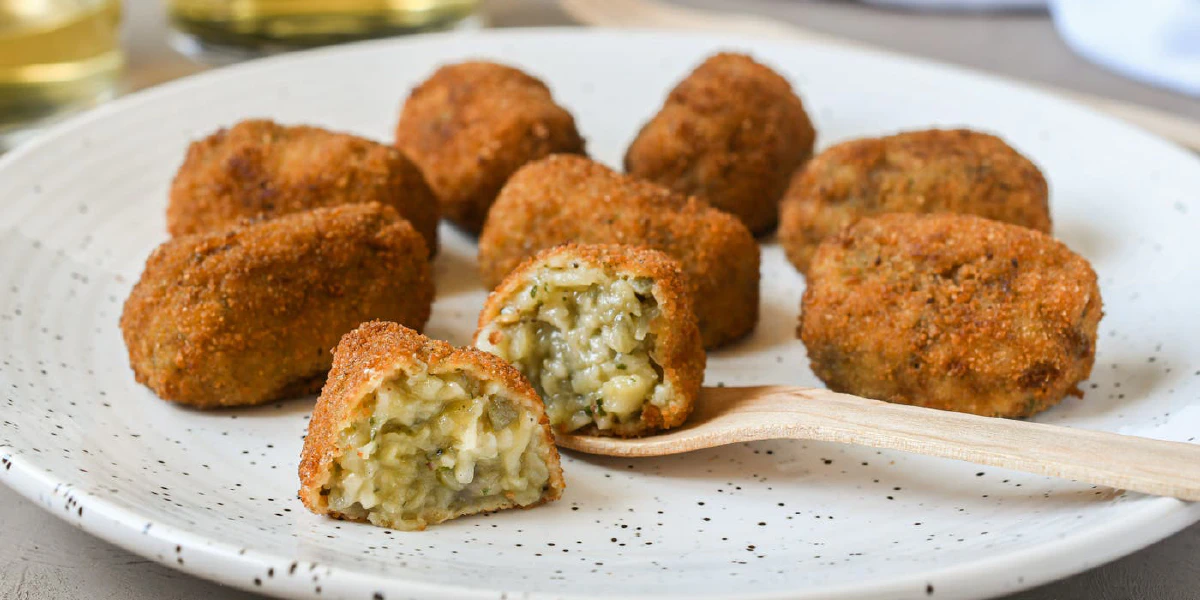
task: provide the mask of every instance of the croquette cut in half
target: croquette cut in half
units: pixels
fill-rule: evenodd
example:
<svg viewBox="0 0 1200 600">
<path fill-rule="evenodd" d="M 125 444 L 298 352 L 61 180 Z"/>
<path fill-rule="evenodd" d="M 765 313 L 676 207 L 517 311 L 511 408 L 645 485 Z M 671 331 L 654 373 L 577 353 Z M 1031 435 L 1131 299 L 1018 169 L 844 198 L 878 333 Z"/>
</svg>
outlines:
<svg viewBox="0 0 1200 600">
<path fill-rule="evenodd" d="M 771 69 L 742 54 L 720 53 L 707 59 L 671 91 L 660 111 L 643 127 L 624 155 L 625 170 L 631 175 L 659 183 L 684 194 L 702 197 L 715 207 L 737 216 L 755 234 L 767 233 L 778 223 L 779 204 L 794 171 L 812 156 L 816 132 L 803 106 L 787 80 Z"/>
<path fill-rule="evenodd" d="M 155 249 L 125 304 L 120 324 L 136 379 L 164 399 L 200 408 L 252 405 L 318 391 L 331 364 L 330 350 L 344 334 L 364 321 L 376 318 L 395 320 L 419 329 L 427 322 L 434 293 L 426 247 L 422 237 L 390 207 L 372 203 L 316 209 L 243 225 L 221 232 L 174 238 Z"/>
<path fill-rule="evenodd" d="M 495 203 L 479 240 L 480 273 L 486 285 L 494 288 L 522 262 L 541 250 L 568 243 L 637 245 L 660 251 L 677 260 L 683 269 L 705 347 L 713 348 L 735 341 L 752 331 L 758 319 L 760 250 L 752 235 L 738 219 L 714 208 L 698 198 L 683 196 L 659 185 L 623 175 L 583 157 L 559 154 L 525 166 L 512 177 Z"/>
<path fill-rule="evenodd" d="M 702 382 L 706 357 L 680 265 L 662 252 L 629 246 L 609 245 L 565 245 L 541 252 L 509 275 L 490 296 L 480 316 L 475 345 L 506 360 L 527 376 L 545 404 L 551 425 L 560 431 L 594 435 L 641 436 L 682 424 L 692 409 Z"/>
<path fill-rule="evenodd" d="M 886 137 L 851 140 L 826 149 L 797 172 L 782 204 L 779 238 L 791 263 L 802 273 L 806 273 L 816 247 L 825 238 L 866 217 L 891 212 L 969 214 L 1022 226 L 1048 233 L 1051 228 L 1047 182 L 1036 165 L 996 136 L 969 130 L 932 130 L 906 132 Z"/>
<path fill-rule="evenodd" d="M 972 216 L 947 213 L 928 215 L 897 213 L 865 219 L 822 243 L 813 259 L 803 300 L 799 334 L 808 350 L 813 370 L 831 389 L 877 399 L 988 416 L 1019 417 L 1032 415 L 1056 404 L 1089 376 L 1095 357 L 1097 329 L 1103 308 L 1096 275 L 1087 261 L 1050 236 L 1030 229 Z"/>
<path fill-rule="evenodd" d="M 550 91 L 542 81 L 512 67 L 489 62 L 463 62 L 442 67 L 414 90 L 404 104 L 396 130 L 396 143 L 420 168 L 439 199 L 442 215 L 468 232 L 478 234 L 496 196 L 509 177 L 525 163 L 556 153 L 584 154 L 584 142 L 577 130 L 573 117 L 553 100 Z"/>
<path fill-rule="evenodd" d="M 431 255 L 436 253 L 439 212 L 436 198 L 418 168 L 397 149 L 363 138 L 309 126 L 284 126 L 268 120 L 246 120 L 192 143 L 171 185 L 167 214 L 168 231 L 174 236 L 218 231 L 248 218 L 270 218 L 314 208 L 374 202 L 391 206 L 421 234 Z"/>
<path fill-rule="evenodd" d="M 517 507 L 527 508 L 560 498 L 564 485 L 558 454 L 542 403 L 527 380 L 512 366 L 488 353 L 471 348 L 456 349 L 444 342 L 430 339 L 394 322 L 369 322 L 343 337 L 335 352 L 333 368 L 314 410 L 300 461 L 300 499 L 312 512 L 402 530 L 417 530 L 460 516 Z"/>
</svg>

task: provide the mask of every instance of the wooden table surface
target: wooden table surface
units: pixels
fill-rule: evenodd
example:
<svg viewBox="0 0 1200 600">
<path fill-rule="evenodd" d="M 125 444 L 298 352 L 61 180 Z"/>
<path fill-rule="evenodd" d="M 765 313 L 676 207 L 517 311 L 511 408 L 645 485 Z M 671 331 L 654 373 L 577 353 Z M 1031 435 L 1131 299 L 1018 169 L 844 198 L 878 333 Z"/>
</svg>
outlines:
<svg viewBox="0 0 1200 600">
<path fill-rule="evenodd" d="M 1200 101 L 1144 86 L 1099 69 L 1071 53 L 1057 37 L 1045 13 L 929 15 L 871 8 L 854 3 L 784 0 L 674 0 L 698 8 L 724 9 L 735 5 L 741 10 L 790 20 L 814 30 L 858 40 L 894 50 L 1152 106 L 1200 120 Z M 0 598 L 39 600 L 75 598 L 94 600 L 153 600 L 207 598 L 247 599 L 260 597 L 183 574 L 91 537 L 0 485 L 0 589 Z M 1199 524 L 1135 554 L 1068 579 L 1005 598 L 1011 600 L 1195 600 L 1200 597 L 1200 528 Z M 126 89 L 139 89 L 205 69 L 168 49 L 162 8 L 158 0 L 126 0 L 126 46 L 130 54 Z M 487 10 L 494 26 L 534 26 L 574 24 L 548 0 L 491 0 Z"/>
</svg>

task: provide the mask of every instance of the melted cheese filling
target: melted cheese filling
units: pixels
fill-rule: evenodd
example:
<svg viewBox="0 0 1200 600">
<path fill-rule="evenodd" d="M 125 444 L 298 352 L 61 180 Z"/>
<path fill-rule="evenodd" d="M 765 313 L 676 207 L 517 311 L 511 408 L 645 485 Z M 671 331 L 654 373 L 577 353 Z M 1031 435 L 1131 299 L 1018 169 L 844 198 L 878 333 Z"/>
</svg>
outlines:
<svg viewBox="0 0 1200 600">
<path fill-rule="evenodd" d="M 477 506 L 491 506 L 506 498 L 522 506 L 539 501 L 550 474 L 535 445 L 538 426 L 535 415 L 505 399 L 499 384 L 474 382 L 463 374 L 401 374 L 384 382 L 366 403 L 367 415 L 342 431 L 339 447 L 345 451 L 335 464 L 327 489 L 329 508 L 352 517 L 365 518 L 376 524 L 401 521 L 417 521 L 428 511 L 462 514 Z"/>
<path fill-rule="evenodd" d="M 594 267 L 574 263 L 560 267 L 548 266 L 537 273 L 477 338 L 477 346 L 514 364 L 528 378 L 542 398 L 552 426 L 570 432 L 593 422 L 600 430 L 610 429 L 616 424 L 639 420 L 646 402 L 665 409 L 673 393 L 661 375 L 661 369 L 651 356 L 654 340 L 650 324 L 661 313 L 651 293 L 652 281 L 647 278 L 613 277 Z"/>
</svg>

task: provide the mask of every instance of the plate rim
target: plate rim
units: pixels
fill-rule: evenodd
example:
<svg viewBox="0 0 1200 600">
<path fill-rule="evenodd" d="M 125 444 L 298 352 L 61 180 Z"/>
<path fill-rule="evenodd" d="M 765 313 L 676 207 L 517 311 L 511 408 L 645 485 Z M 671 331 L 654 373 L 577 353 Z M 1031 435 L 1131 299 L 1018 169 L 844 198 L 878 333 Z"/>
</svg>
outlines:
<svg viewBox="0 0 1200 600">
<path fill-rule="evenodd" d="M 999 553 L 987 559 L 866 583 L 849 583 L 817 589 L 743 594 L 736 597 L 745 600 L 854 600 L 910 590 L 936 581 L 942 589 L 970 582 L 976 588 L 972 594 L 951 597 L 984 599 L 1037 587 L 1108 563 L 1163 539 L 1200 520 L 1200 503 L 1189 503 L 1169 498 L 1156 498 L 1131 516 L 1101 527 L 1094 527 L 1035 547 Z M 138 513 L 87 492 L 75 492 L 71 484 L 55 479 L 19 454 L 5 452 L 6 468 L 0 482 L 54 516 L 127 551 L 198 578 L 246 591 L 281 597 L 319 597 L 305 579 L 279 578 L 254 585 L 249 578 L 232 575 L 251 566 L 258 572 L 271 568 L 286 570 L 295 560 L 289 557 L 276 557 L 145 518 Z M 377 589 L 419 597 L 494 598 L 503 590 L 404 580 L 337 567 L 326 567 L 324 583 L 340 578 L 353 578 L 342 585 L 363 590 Z M 522 592 L 522 597 L 531 600 L 600 600 L 614 597 L 601 594 Z M 165 547 L 182 547 L 191 560 L 178 564 L 172 555 L 157 553 L 150 546 L 133 541 L 147 535 Z M 84 511 L 59 510 L 47 503 L 46 490 L 53 497 L 67 496 Z M 995 575 L 1023 566 L 1023 575 L 1015 585 Z M 713 594 L 689 598 L 716 599 L 730 596 Z M 1028 566 L 1037 564 L 1058 566 L 1029 571 Z M 1124 541 L 1120 546 L 1107 543 L 1114 538 Z M 1086 559 L 1078 550 L 1091 549 Z M 1069 566 L 1064 566 L 1063 556 L 1070 557 Z M 110 522 L 107 527 L 98 520 L 102 518 Z"/>
<path fill-rule="evenodd" d="M 1129 123 L 1020 81 L 944 62 L 871 48 L 859 48 L 808 40 L 756 39 L 744 35 L 643 28 L 521 27 L 468 32 L 448 32 L 379 39 L 298 51 L 211 69 L 137 91 L 63 120 L 0 158 L 0 177 L 21 164 L 25 156 L 56 143 L 88 124 L 196 86 L 204 87 L 244 71 L 269 70 L 280 64 L 302 62 L 316 56 L 351 54 L 370 48 L 440 42 L 460 38 L 596 37 L 653 36 L 661 39 L 700 40 L 741 47 L 819 48 L 823 51 L 937 69 L 950 75 L 1014 89 L 1099 119 L 1150 141 L 1165 150 L 1200 162 L 1181 147 Z M 972 591 L 956 597 L 986 598 L 1027 589 L 1099 566 L 1143 548 L 1200 521 L 1200 503 L 1188 503 L 1169 498 L 1148 499 L 1136 512 L 1122 519 L 1031 548 L 1008 551 L 976 561 L 867 583 L 850 583 L 810 590 L 739 595 L 744 599 L 811 598 L 846 599 L 871 597 L 883 593 L 901 593 L 934 578 L 944 587 L 967 584 Z M 104 498 L 75 489 L 67 477 L 55 477 L 9 445 L 0 445 L 0 456 L 6 460 L 0 481 L 53 515 L 97 537 L 150 560 L 197 577 L 252 592 L 275 595 L 300 593 L 315 598 L 307 579 L 276 578 L 255 586 L 249 578 L 231 575 L 249 565 L 287 568 L 294 560 L 289 557 L 275 557 L 172 526 L 157 523 Z M 343 589 L 385 588 L 391 593 L 491 598 L 503 591 L 391 578 L 340 567 L 327 567 L 326 583 L 342 577 Z M 138 540 L 147 535 L 166 547 L 179 546 L 210 561 L 194 560 L 181 564 Z M 528 592 L 522 594 L 531 599 L 567 598 L 596 599 L 611 596 Z M 46 500 L 67 494 L 83 512 L 58 510 Z M 1027 575 L 1015 585 L 1003 577 L 1005 569 L 1021 566 Z M 20 222 L 0 223 L 0 230 L 19 230 Z M 1081 549 L 1088 549 L 1087 559 L 1079 558 Z M 142 532 L 145 522 L 155 525 Z M 225 569 L 204 568 L 208 563 Z"/>
</svg>

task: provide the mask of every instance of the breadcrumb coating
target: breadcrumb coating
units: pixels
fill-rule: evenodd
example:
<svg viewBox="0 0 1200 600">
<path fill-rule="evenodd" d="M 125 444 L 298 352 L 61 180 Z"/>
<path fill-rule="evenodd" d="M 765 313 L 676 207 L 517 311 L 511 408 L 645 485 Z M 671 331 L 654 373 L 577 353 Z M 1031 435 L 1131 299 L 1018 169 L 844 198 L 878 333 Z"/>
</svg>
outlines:
<svg viewBox="0 0 1200 600">
<path fill-rule="evenodd" d="M 1055 405 L 1089 375 L 1093 363 L 1102 304 L 1096 276 L 1088 262 L 1054 239 L 1034 230 L 972 216 L 947 213 L 929 215 L 895 213 L 863 220 L 826 240 L 818 249 L 809 272 L 798 333 L 807 348 L 813 370 L 831 389 L 884 400 L 989 416 L 1027 417 Z"/>
<path fill-rule="evenodd" d="M 167 212 L 168 230 L 173 237 L 222 230 L 248 218 L 270 218 L 314 208 L 373 202 L 391 206 L 422 235 L 431 254 L 436 253 L 439 213 L 436 199 L 418 168 L 395 148 L 363 138 L 309 126 L 284 126 L 268 120 L 246 120 L 192 143 L 171 187 Z"/>
<path fill-rule="evenodd" d="M 201 408 L 253 405 L 317 390 L 331 364 L 330 350 L 342 335 L 372 318 L 393 319 L 421 329 L 429 318 L 434 291 L 426 247 L 421 236 L 390 207 L 375 203 L 345 205 L 290 214 L 271 220 L 245 224 L 220 232 L 177 237 L 159 246 L 148 259 L 145 270 L 126 301 L 120 323 L 135 377 L 164 399 Z"/>
<path fill-rule="evenodd" d="M 331 511 L 325 493 L 338 457 L 348 449 L 339 447 L 341 433 L 352 423 L 368 417 L 365 401 L 387 378 L 412 372 L 445 373 L 463 373 L 477 381 L 498 385 L 504 392 L 505 399 L 536 416 L 537 426 L 536 441 L 540 456 L 548 467 L 549 478 L 538 502 L 520 506 L 503 497 L 493 498 L 483 505 L 472 507 L 471 512 L 488 512 L 517 506 L 528 508 L 559 499 L 565 487 L 559 457 L 542 403 L 528 381 L 513 367 L 491 354 L 472 348 L 456 348 L 445 342 L 428 338 L 413 330 L 393 322 L 371 321 L 346 334 L 335 348 L 333 365 L 309 423 L 298 470 L 301 484 L 299 496 L 304 505 L 315 513 L 355 520 L 366 520 Z M 433 511 L 413 523 L 390 523 L 389 526 L 417 529 L 469 513 Z"/>
<path fill-rule="evenodd" d="M 946 212 L 970 214 L 1047 232 L 1051 231 L 1047 181 L 1033 163 L 995 136 L 968 130 L 938 130 L 934 129 L 845 142 L 826 149 L 797 173 L 782 203 L 779 237 L 790 261 L 804 274 L 820 241 L 865 217 L 892 212 L 931 213 Z"/>
<path fill-rule="evenodd" d="M 755 235 L 771 231 L 778 221 L 779 204 L 794 171 L 812 156 L 816 133 L 802 103 L 784 77 L 744 54 L 720 53 L 707 59 L 671 91 L 659 113 L 646 123 L 628 149 L 624 161 L 627 173 L 661 184 L 684 194 L 699 196 L 717 208 L 737 216 Z"/>
<path fill-rule="evenodd" d="M 478 233 L 496 196 L 509 177 L 523 165 L 553 153 L 584 153 L 584 142 L 577 131 L 573 117 L 553 100 L 550 91 L 543 82 L 515 68 L 494 63 L 473 61 L 444 66 L 413 90 L 404 104 L 396 130 L 396 145 L 418 165 L 436 194 L 444 217 L 471 233 Z"/>
</svg>

